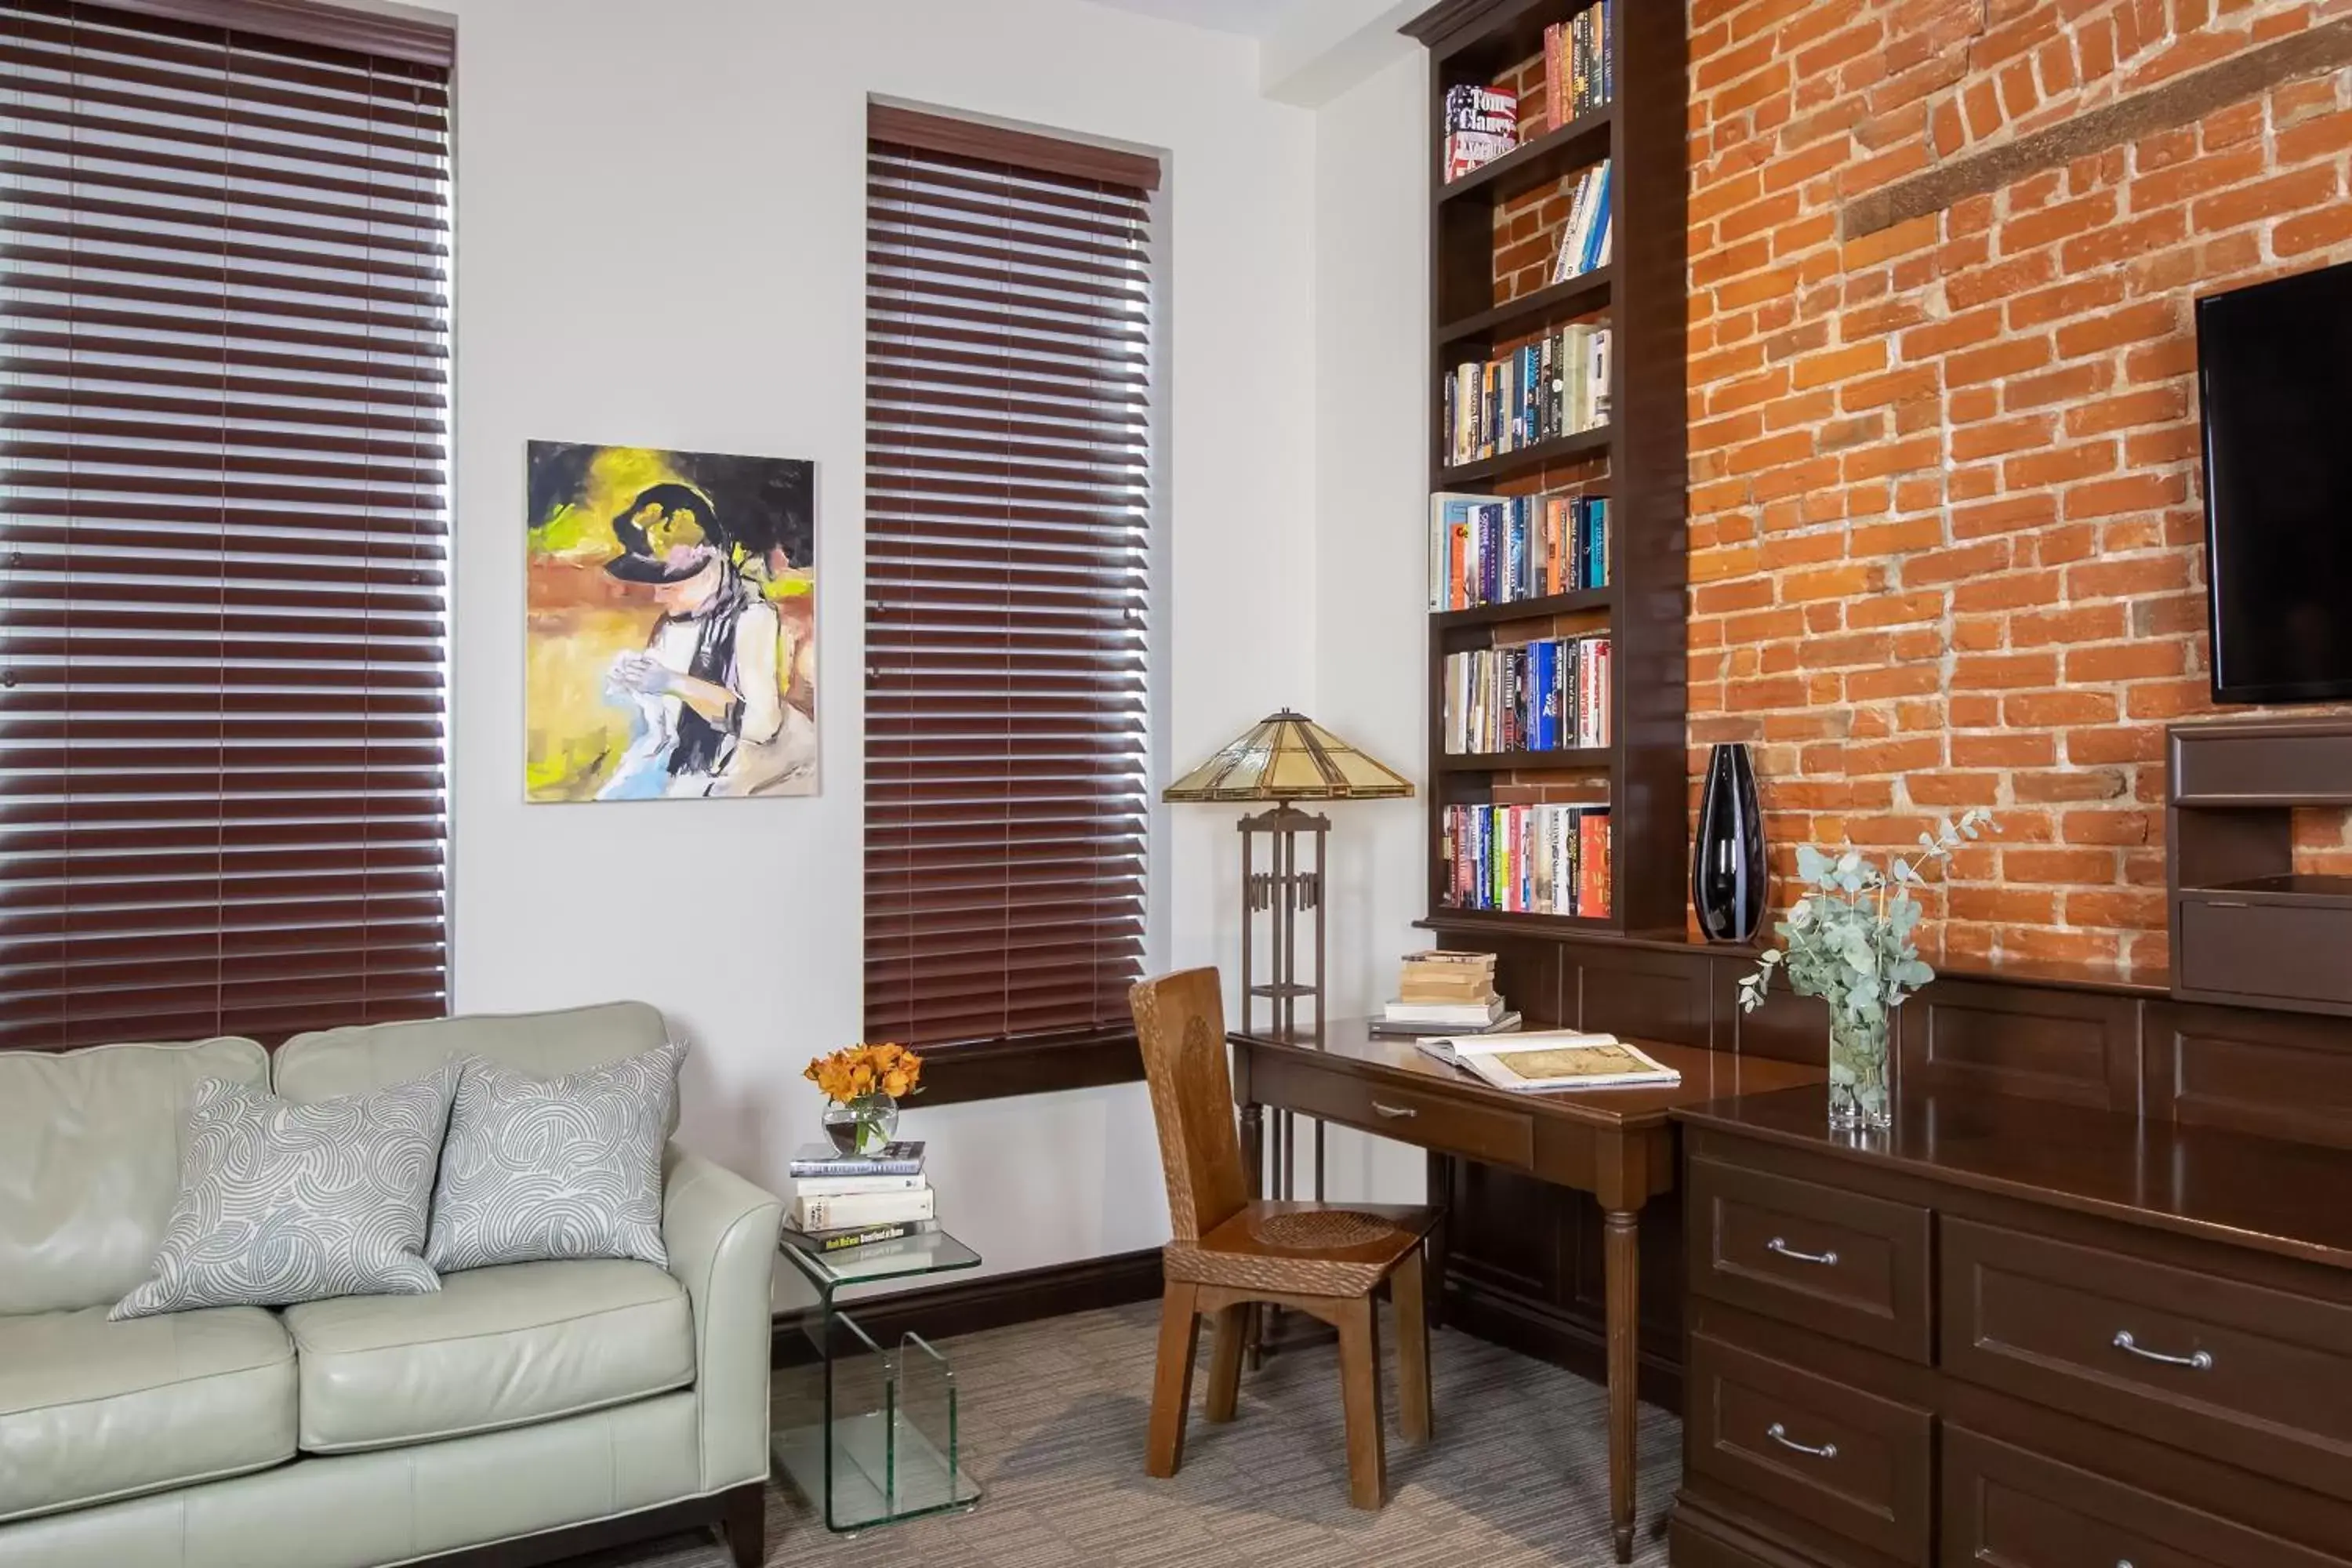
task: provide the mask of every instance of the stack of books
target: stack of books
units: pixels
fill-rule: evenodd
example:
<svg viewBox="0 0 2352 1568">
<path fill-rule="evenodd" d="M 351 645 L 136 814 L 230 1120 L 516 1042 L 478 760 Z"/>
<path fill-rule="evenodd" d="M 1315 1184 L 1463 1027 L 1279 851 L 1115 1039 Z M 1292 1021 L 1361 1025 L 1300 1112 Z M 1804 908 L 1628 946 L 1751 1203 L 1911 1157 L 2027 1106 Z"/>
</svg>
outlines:
<svg viewBox="0 0 2352 1568">
<path fill-rule="evenodd" d="M 1612 253 L 1613 181 L 1611 161 L 1605 160 L 1583 172 L 1571 189 L 1570 213 L 1561 226 L 1550 280 L 1559 282 L 1588 273 L 1609 262 Z"/>
<path fill-rule="evenodd" d="M 1612 642 L 1606 635 L 1590 635 L 1468 650 L 1447 656 L 1444 674 L 1444 743 L 1449 755 L 1607 747 L 1612 741 Z"/>
<path fill-rule="evenodd" d="M 1445 100 L 1446 130 L 1445 180 L 1452 181 L 1515 149 L 1517 144 L 1517 98 L 1508 90 L 1460 84 L 1448 89 Z"/>
<path fill-rule="evenodd" d="M 1496 360 L 1461 362 L 1443 384 L 1450 464 L 1456 466 L 1517 451 L 1549 440 L 1606 426 L 1611 415 L 1612 332 L 1606 326 L 1578 322 L 1546 334 Z"/>
<path fill-rule="evenodd" d="M 1459 610 L 1608 586 L 1609 504 L 1605 497 L 1559 494 L 1502 497 L 1466 492 L 1438 492 L 1431 497 L 1430 608 L 1433 611 Z"/>
<path fill-rule="evenodd" d="M 1521 1015 L 1508 1010 L 1494 987 L 1496 955 L 1483 952 L 1430 950 L 1406 954 L 1402 962 L 1399 995 L 1370 1026 L 1371 1034 L 1397 1036 L 1453 1035 L 1502 1032 L 1516 1027 Z"/>
<path fill-rule="evenodd" d="M 1447 908 L 1604 919 L 1610 913 L 1610 816 L 1607 805 L 1461 805 L 1444 807 L 1440 851 L 1445 880 L 1442 900 Z"/>
<path fill-rule="evenodd" d="M 1568 23 L 1553 23 L 1544 30 L 1543 53 L 1547 121 L 1557 129 L 1609 103 L 1612 99 L 1614 22 L 1612 0 L 1602 0 L 1578 12 Z"/>
<path fill-rule="evenodd" d="M 809 1252 L 829 1255 L 936 1229 L 936 1195 L 923 1173 L 923 1142 L 896 1142 L 870 1153 L 845 1156 L 828 1143 L 805 1144 L 796 1152 L 788 1167 L 795 1187 L 784 1220 L 784 1240 Z"/>
</svg>

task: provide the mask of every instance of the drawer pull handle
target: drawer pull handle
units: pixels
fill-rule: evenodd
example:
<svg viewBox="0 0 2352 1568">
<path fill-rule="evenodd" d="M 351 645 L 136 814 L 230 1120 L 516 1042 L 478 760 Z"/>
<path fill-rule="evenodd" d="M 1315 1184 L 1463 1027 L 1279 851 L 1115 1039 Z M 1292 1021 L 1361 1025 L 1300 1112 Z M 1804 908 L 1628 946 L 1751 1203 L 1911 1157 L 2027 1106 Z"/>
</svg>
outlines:
<svg viewBox="0 0 2352 1568">
<path fill-rule="evenodd" d="M 2171 1354 L 2147 1349 L 2137 1344 L 2130 1331 L 2118 1331 L 2112 1342 L 2114 1347 L 2145 1360 L 2201 1372 L 2210 1370 L 2214 1363 L 2214 1358 L 2209 1351 L 2200 1349 L 2187 1356 Z"/>
<path fill-rule="evenodd" d="M 1370 1107 L 1381 1116 L 1391 1119 L 1409 1119 L 1417 1116 L 1416 1109 L 1391 1106 L 1373 1100 Z"/>
<path fill-rule="evenodd" d="M 1793 1261 L 1833 1267 L 1839 1263 L 1839 1254 L 1833 1249 L 1817 1253 L 1810 1253 L 1792 1247 L 1782 1237 L 1775 1237 L 1767 1243 L 1767 1250 Z"/>
<path fill-rule="evenodd" d="M 1836 1444 L 1832 1442 L 1815 1447 L 1804 1444 L 1789 1437 L 1782 1423 L 1775 1422 L 1768 1428 L 1767 1435 L 1772 1441 L 1788 1449 L 1810 1457 L 1826 1459 L 1835 1459 L 1839 1451 Z"/>
</svg>

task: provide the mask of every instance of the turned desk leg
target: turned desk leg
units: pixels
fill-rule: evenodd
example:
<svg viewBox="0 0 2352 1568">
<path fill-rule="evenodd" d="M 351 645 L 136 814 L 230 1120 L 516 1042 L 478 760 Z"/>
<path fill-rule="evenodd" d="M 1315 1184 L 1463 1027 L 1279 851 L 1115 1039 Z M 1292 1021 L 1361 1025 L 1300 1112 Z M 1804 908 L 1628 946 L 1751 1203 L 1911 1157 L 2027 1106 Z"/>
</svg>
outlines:
<svg viewBox="0 0 2352 1568">
<path fill-rule="evenodd" d="M 1635 1211 L 1612 1209 L 1605 1214 L 1605 1270 L 1610 1492 L 1615 1557 L 1618 1563 L 1629 1563 L 1633 1557 L 1637 1490 L 1636 1449 L 1638 1414 L 1638 1222 Z"/>
</svg>

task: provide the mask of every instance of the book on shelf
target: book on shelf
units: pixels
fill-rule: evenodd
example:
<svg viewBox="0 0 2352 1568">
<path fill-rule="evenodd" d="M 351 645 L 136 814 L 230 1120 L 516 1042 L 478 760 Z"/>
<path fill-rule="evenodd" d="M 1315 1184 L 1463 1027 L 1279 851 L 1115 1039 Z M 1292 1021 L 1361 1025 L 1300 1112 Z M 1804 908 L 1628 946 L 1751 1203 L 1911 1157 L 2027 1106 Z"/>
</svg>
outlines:
<svg viewBox="0 0 2352 1568">
<path fill-rule="evenodd" d="M 1472 1072 L 1498 1088 L 1520 1091 L 1669 1086 L 1680 1083 L 1680 1073 L 1612 1035 L 1558 1030 L 1524 1032 L 1511 1035 L 1433 1037 L 1418 1043 L 1430 1054 Z"/>
<path fill-rule="evenodd" d="M 1458 363 L 1443 384 L 1444 422 L 1451 467 L 1478 461 L 1605 426 L 1611 413 L 1612 331 L 1604 325 L 1578 321 L 1543 334 L 1498 358 Z"/>
<path fill-rule="evenodd" d="M 1443 738 L 1445 752 L 1457 755 L 1606 747 L 1612 742 L 1612 641 L 1607 635 L 1591 634 L 1468 650 L 1446 656 L 1444 670 Z"/>
<path fill-rule="evenodd" d="M 1555 493 L 1507 497 L 1441 490 L 1430 501 L 1430 608 L 1433 611 L 1467 609 L 1609 586 L 1610 515 L 1607 497 Z"/>
<path fill-rule="evenodd" d="M 784 1225 L 796 1231 L 812 1232 L 927 1220 L 936 1218 L 935 1192 L 928 1184 L 909 1191 L 836 1195 L 798 1194 L 785 1215 Z"/>
<path fill-rule="evenodd" d="M 795 1178 L 826 1178 L 882 1175 L 920 1175 L 925 1144 L 920 1141 L 902 1141 L 890 1143 L 869 1154 L 844 1155 L 831 1142 L 813 1142 L 798 1147 L 788 1164 L 788 1173 Z"/>
<path fill-rule="evenodd" d="M 811 1232 L 786 1227 L 781 1232 L 783 1241 L 803 1251 L 820 1255 L 856 1252 L 866 1256 L 866 1250 L 911 1237 L 934 1232 L 938 1227 L 935 1218 L 860 1226 Z"/>
<path fill-rule="evenodd" d="M 1448 89 L 1445 100 L 1445 178 L 1449 183 L 1514 150 L 1517 145 L 1518 108 L 1517 96 L 1508 90 L 1465 84 Z"/>
<path fill-rule="evenodd" d="M 1552 24 L 1544 30 L 1543 55 L 1547 123 L 1555 130 L 1607 104 L 1612 100 L 1614 0 L 1599 0 L 1564 22 Z"/>
<path fill-rule="evenodd" d="M 1368 1035 L 1379 1037 L 1421 1039 L 1472 1033 L 1484 1034 L 1507 1033 L 1518 1028 L 1523 1020 L 1522 1013 L 1515 1009 L 1507 1009 L 1483 1029 L 1466 1030 L 1457 1025 L 1393 1021 L 1384 1018 L 1370 1019 L 1366 1026 Z"/>
<path fill-rule="evenodd" d="M 1613 226 L 1613 176 L 1612 161 L 1606 159 L 1581 173 L 1570 191 L 1570 211 L 1559 230 L 1549 280 L 1558 283 L 1592 271 L 1611 260 Z"/>
<path fill-rule="evenodd" d="M 1443 904 L 1467 910 L 1602 918 L 1610 913 L 1610 812 L 1605 805 L 1458 805 L 1444 808 L 1439 851 L 1445 877 Z"/>
</svg>

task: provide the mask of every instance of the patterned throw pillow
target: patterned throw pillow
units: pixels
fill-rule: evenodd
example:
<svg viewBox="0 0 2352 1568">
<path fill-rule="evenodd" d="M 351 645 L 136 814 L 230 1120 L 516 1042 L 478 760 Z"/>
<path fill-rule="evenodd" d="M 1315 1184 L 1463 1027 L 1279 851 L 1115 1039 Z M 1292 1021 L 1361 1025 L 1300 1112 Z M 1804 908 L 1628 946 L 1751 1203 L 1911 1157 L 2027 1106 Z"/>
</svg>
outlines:
<svg viewBox="0 0 2352 1568">
<path fill-rule="evenodd" d="M 134 1289 L 109 1314 L 117 1321 L 196 1309 L 242 1305 L 273 1307 L 350 1295 L 432 1293 L 441 1285 L 419 1255 L 426 1236 L 436 1160 L 459 1072 L 454 1061 L 428 1078 L 362 1095 L 299 1105 L 242 1084 L 215 1079 L 199 1084 L 193 1096 L 184 1137 L 181 1191 L 147 1280 Z"/>
<path fill-rule="evenodd" d="M 676 1102 L 677 1073 L 687 1047 L 673 1042 L 632 1058 L 546 1080 L 481 1058 L 467 1059 L 458 1085 L 434 1202 L 425 1260 L 441 1272 L 453 1272 L 499 1264 L 579 1258 L 631 1258 L 667 1266 L 661 1231 L 662 1154 Z"/>
</svg>

